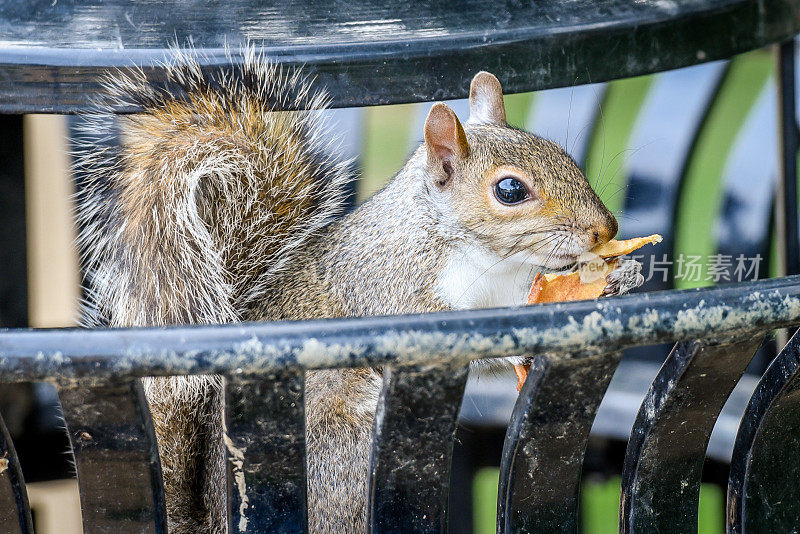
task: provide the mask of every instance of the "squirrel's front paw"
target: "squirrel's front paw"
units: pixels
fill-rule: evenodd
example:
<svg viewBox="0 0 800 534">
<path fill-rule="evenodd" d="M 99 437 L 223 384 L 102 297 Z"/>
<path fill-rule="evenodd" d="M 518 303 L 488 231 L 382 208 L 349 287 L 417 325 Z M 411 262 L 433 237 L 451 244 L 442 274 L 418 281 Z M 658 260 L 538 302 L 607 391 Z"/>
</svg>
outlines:
<svg viewBox="0 0 800 534">
<path fill-rule="evenodd" d="M 603 296 L 608 296 L 621 295 L 627 293 L 633 289 L 640 286 L 644 283 L 644 278 L 641 272 L 642 265 L 637 261 L 630 259 L 620 260 L 618 267 L 615 269 L 606 277 L 607 285 L 604 290 Z"/>
</svg>

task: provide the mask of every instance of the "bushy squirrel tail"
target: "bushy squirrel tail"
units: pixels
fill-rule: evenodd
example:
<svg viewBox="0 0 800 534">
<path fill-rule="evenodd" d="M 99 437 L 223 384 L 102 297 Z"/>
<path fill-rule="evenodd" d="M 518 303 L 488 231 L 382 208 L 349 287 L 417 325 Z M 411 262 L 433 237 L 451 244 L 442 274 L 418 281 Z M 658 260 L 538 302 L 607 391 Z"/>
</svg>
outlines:
<svg viewBox="0 0 800 534">
<path fill-rule="evenodd" d="M 309 243 L 343 210 L 349 163 L 329 155 L 321 111 L 328 105 L 325 93 L 312 91 L 309 80 L 298 71 L 280 68 L 263 59 L 249 47 L 227 67 L 203 68 L 195 50 L 174 50 L 163 80 L 152 84 L 141 68 L 113 74 L 103 81 L 107 92 L 94 113 L 82 120 L 83 130 L 77 137 L 76 166 L 82 179 L 77 200 L 80 228 L 79 240 L 88 282 L 84 319 L 86 325 L 134 326 L 228 322 L 253 319 L 263 293 L 276 285 Z M 146 378 L 144 383 L 160 451 L 170 533 L 226 533 L 225 464 L 222 384 L 218 376 Z M 116 123 L 120 142 L 97 147 L 98 131 L 107 131 L 113 109 L 140 108 L 143 113 L 119 117 Z"/>
<path fill-rule="evenodd" d="M 111 75 L 104 81 L 107 97 L 99 107 L 99 117 L 118 106 L 143 108 L 143 113 L 119 117 L 121 146 L 99 151 L 88 146 L 79 151 L 77 161 L 87 178 L 79 194 L 80 244 L 89 273 L 88 323 L 116 326 L 216 323 L 246 320 L 266 288 L 276 281 L 302 250 L 303 246 L 342 211 L 349 177 L 348 162 L 339 160 L 326 151 L 325 123 L 319 112 L 329 104 L 325 93 L 312 90 L 309 79 L 297 69 L 283 69 L 265 60 L 249 47 L 228 68 L 203 68 L 194 51 L 175 51 L 162 83 L 151 83 L 141 68 Z"/>
</svg>

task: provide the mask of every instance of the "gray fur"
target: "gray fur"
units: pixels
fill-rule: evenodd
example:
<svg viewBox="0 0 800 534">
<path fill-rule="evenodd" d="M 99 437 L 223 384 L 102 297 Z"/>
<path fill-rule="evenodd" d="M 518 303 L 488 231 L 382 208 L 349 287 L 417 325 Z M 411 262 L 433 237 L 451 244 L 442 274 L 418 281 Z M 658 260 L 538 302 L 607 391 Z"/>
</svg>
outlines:
<svg viewBox="0 0 800 534">
<path fill-rule="evenodd" d="M 384 190 L 335 223 L 342 210 L 346 163 L 328 158 L 321 141 L 320 113 L 327 99 L 296 71 L 284 71 L 262 60 L 250 49 L 237 77 L 203 72 L 191 54 L 181 54 L 166 70 L 180 91 L 174 94 L 150 84 L 141 70 L 107 79 L 108 101 L 100 104 L 98 121 L 112 104 L 135 103 L 146 112 L 121 120 L 124 144 L 121 153 L 84 151 L 79 162 L 90 174 L 88 189 L 79 201 L 83 230 L 79 239 L 91 274 L 86 323 L 131 326 L 378 315 L 439 311 L 458 307 L 442 289 L 442 272 L 458 277 L 458 251 L 475 251 L 501 263 L 535 252 L 540 263 L 499 270 L 506 281 L 520 279 L 523 286 L 535 272 L 561 268 L 573 258 L 616 232 L 616 222 L 568 155 L 552 143 L 500 123 L 467 125 L 466 129 L 431 128 L 433 137 L 457 130 L 463 151 L 445 164 L 423 144 Z M 381 378 L 377 369 L 340 369 L 306 374 L 306 419 L 309 519 L 310 532 L 344 534 L 365 532 L 369 451 Z M 161 452 L 170 533 L 226 533 L 225 514 L 222 379 L 215 377 L 146 379 L 145 384 Z M 514 209 L 489 205 L 486 178 L 496 172 L 520 172 L 537 191 L 537 200 Z M 496 79 L 483 72 L 479 91 L 484 106 L 503 102 Z M 478 292 L 469 305 L 492 305 Z M 275 113 L 276 102 L 282 108 L 314 110 Z M 500 118 L 500 110 L 480 110 Z"/>
</svg>

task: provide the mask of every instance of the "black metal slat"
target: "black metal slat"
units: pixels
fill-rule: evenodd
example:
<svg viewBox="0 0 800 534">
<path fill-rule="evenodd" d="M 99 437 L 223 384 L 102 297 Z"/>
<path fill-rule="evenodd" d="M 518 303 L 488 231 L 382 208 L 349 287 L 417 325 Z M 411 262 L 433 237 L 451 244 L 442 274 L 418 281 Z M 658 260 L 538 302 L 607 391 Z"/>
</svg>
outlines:
<svg viewBox="0 0 800 534">
<path fill-rule="evenodd" d="M 304 394 L 304 377 L 301 371 L 286 371 L 257 378 L 234 378 L 226 382 L 226 431 L 225 440 L 228 462 L 228 529 L 229 533 L 248 532 L 300 533 L 307 531 L 306 518 L 306 492 Z"/>
<path fill-rule="evenodd" d="M 80 380 L 59 386 L 59 395 L 75 459 L 79 483 L 84 529 L 85 533 L 142 534 L 165 534 L 166 530 L 164 497 L 157 446 L 149 411 L 140 380 L 99 383 Z"/>
<path fill-rule="evenodd" d="M 777 200 L 782 225 L 781 232 L 784 241 L 779 244 L 783 252 L 785 274 L 797 274 L 800 270 L 800 241 L 798 223 L 798 186 L 797 161 L 800 136 L 797 129 L 796 114 L 795 65 L 795 41 L 791 40 L 780 45 L 778 67 L 778 93 L 780 140 L 780 162 L 781 176 Z"/>
<path fill-rule="evenodd" d="M 3 139 L 0 145 L 0 159 L 3 163 L 0 169 L 0 245 L 3 261 L 0 261 L 0 327 L 23 327 L 28 325 L 27 260 L 25 202 L 25 187 L 23 149 L 23 121 L 21 115 L 0 115 L 0 131 Z"/>
<path fill-rule="evenodd" d="M 732 455 L 727 498 L 727 532 L 743 534 L 748 528 L 756 532 L 784 532 L 796 530 L 800 509 L 800 462 L 796 453 L 800 442 L 800 339 L 796 333 L 766 370 L 752 396 L 741 422 Z M 800 268 L 800 249 L 798 245 L 797 156 L 800 143 L 796 116 L 795 41 L 781 43 L 778 52 L 778 96 L 780 139 L 780 178 L 776 199 L 776 224 L 781 238 L 778 245 L 783 255 L 783 269 L 787 273 L 796 273 Z"/>
<path fill-rule="evenodd" d="M 714 343 L 699 341 L 679 342 L 668 357 L 646 395 L 636 419 L 627 448 L 622 477 L 622 497 L 620 507 L 620 532 L 630 533 L 671 532 L 695 532 L 697 527 L 699 488 L 706 447 L 717 418 L 728 397 L 761 343 L 763 334 L 749 339 Z"/>
<path fill-rule="evenodd" d="M 7 534 L 33 534 L 33 529 L 25 484 L 17 456 L 11 438 L 1 417 L 0 420 L 0 532 Z"/>
<path fill-rule="evenodd" d="M 501 462 L 498 501 L 498 533 L 575 533 L 578 529 L 578 510 L 581 470 L 590 430 L 598 407 L 621 357 L 621 353 L 566 357 L 544 356 L 536 357 L 514 408 L 506 435 Z"/>
<path fill-rule="evenodd" d="M 406 366 L 385 368 L 383 386 L 378 405 L 370 466 L 368 517 L 368 532 L 373 533 L 446 533 L 450 466 L 457 419 L 468 374 L 468 366 L 443 364 L 439 366 Z"/>
<path fill-rule="evenodd" d="M 800 515 L 800 457 L 797 453 L 800 448 L 800 334 L 796 334 L 767 369 L 755 390 L 744 414 L 735 442 L 731 463 L 727 500 L 727 532 L 741 534 L 745 532 L 796 532 Z"/>
</svg>

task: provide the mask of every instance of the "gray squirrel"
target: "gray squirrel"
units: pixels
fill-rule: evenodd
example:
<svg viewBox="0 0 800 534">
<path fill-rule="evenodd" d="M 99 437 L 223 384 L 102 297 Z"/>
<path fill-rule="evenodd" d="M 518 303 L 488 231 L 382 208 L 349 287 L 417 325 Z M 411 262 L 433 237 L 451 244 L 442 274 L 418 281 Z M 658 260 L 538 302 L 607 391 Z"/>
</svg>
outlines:
<svg viewBox="0 0 800 534">
<path fill-rule="evenodd" d="M 507 125 L 501 85 L 493 75 L 481 71 L 472 80 L 469 97 L 470 117 L 464 126 L 445 103 L 434 104 L 424 124 L 424 142 L 387 186 L 350 213 L 342 216 L 349 176 L 348 163 L 327 154 L 322 113 L 329 100 L 298 70 L 278 67 L 249 49 L 234 70 L 203 71 L 193 55 L 179 52 L 166 69 L 167 85 L 153 85 L 140 69 L 111 75 L 105 81 L 106 97 L 97 117 L 119 105 L 139 106 L 144 112 L 118 118 L 122 145 L 117 151 L 84 148 L 79 164 L 89 176 L 79 200 L 80 242 L 88 272 L 86 324 L 118 327 L 362 316 L 523 305 L 534 274 L 569 269 L 580 254 L 616 235 L 617 223 L 570 156 L 557 144 Z M 380 369 L 338 369 L 306 372 L 306 416 L 309 532 L 343 534 L 366 532 L 366 491 L 374 415 L 381 384 Z M 226 521 L 222 378 L 211 376 L 145 378 L 144 385 L 156 431 L 165 487 L 169 533 L 227 533 Z M 607 277 L 612 292 L 620 293 L 642 283 L 638 262 L 625 261 Z"/>
</svg>

